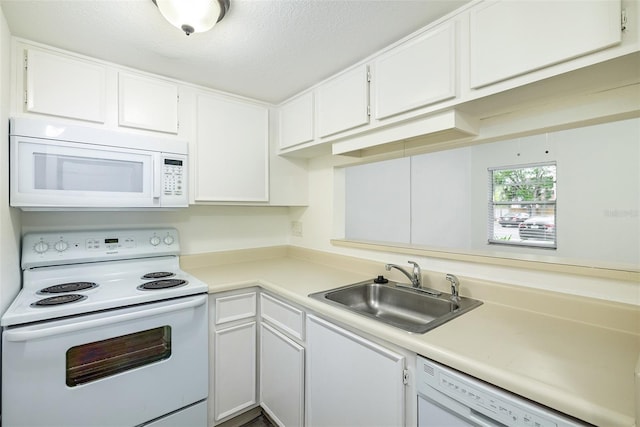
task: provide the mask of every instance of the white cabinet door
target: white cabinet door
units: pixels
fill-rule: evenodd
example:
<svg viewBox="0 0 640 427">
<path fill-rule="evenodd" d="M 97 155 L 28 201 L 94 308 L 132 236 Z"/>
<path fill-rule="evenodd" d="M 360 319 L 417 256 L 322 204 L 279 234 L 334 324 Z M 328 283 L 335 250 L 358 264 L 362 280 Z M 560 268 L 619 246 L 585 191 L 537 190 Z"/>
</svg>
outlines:
<svg viewBox="0 0 640 427">
<path fill-rule="evenodd" d="M 51 115 L 100 123 L 105 123 L 106 105 L 106 68 L 101 65 L 84 61 L 59 54 L 55 54 L 29 48 L 26 52 L 26 77 L 25 88 L 26 92 L 25 107 L 26 112 Z"/>
<path fill-rule="evenodd" d="M 368 66 L 362 65 L 321 85 L 316 89 L 316 100 L 318 124 L 318 136 L 324 137 L 361 126 L 369 123 L 369 115 L 368 111 L 369 99 Z"/>
<path fill-rule="evenodd" d="M 605 0 L 578 2 L 570 0 L 542 1 L 527 0 L 523 1 L 501 0 L 482 3 L 470 12 L 470 87 L 476 88 L 530 72 L 540 68 L 564 61 L 620 43 L 621 39 L 621 0 Z"/>
<path fill-rule="evenodd" d="M 456 22 L 449 22 L 401 45 L 378 57 L 373 64 L 372 88 L 374 92 L 375 102 L 375 119 L 382 119 L 414 109 L 455 97 L 457 80 L 456 63 Z"/>
<path fill-rule="evenodd" d="M 212 374 L 213 380 L 213 396 L 208 397 L 214 401 L 214 421 L 218 422 L 226 417 L 239 413 L 257 403 L 256 394 L 256 322 L 248 323 L 215 331 L 213 347 L 214 369 Z"/>
<path fill-rule="evenodd" d="M 262 322 L 261 326 L 260 351 L 260 404 L 270 417 L 280 426 L 302 426 L 304 422 L 304 348 L 270 326 Z"/>
<path fill-rule="evenodd" d="M 119 77 L 119 126 L 137 128 L 177 134 L 178 130 L 178 85 L 148 77 L 120 72 Z"/>
<path fill-rule="evenodd" d="M 291 147 L 299 144 L 314 141 L 314 99 L 313 92 L 308 92 L 292 100 L 281 106 L 280 111 L 280 148 L 282 149 Z"/>
<path fill-rule="evenodd" d="M 307 324 L 306 420 L 309 427 L 324 426 L 404 426 L 405 405 L 403 377 L 405 365 L 405 357 L 399 354 L 309 314 Z"/>
<path fill-rule="evenodd" d="M 269 158 L 268 109 L 260 105 L 207 94 L 199 94 L 197 98 L 196 133 L 196 148 L 193 162 L 195 169 L 195 201 L 262 202 L 268 201 L 269 178 L 268 162 Z"/>
</svg>

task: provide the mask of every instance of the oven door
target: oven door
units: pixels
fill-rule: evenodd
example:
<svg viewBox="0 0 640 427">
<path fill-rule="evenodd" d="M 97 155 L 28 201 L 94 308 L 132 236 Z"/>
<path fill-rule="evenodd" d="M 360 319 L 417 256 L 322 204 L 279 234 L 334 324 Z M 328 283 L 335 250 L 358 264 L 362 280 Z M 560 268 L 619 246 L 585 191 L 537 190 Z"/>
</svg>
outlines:
<svg viewBox="0 0 640 427">
<path fill-rule="evenodd" d="M 207 295 L 198 295 L 66 319 L 11 328 L 3 332 L 2 422 L 5 426 L 133 426 L 160 418 L 165 415 L 176 416 L 176 412 L 206 399 L 208 392 L 208 354 Z"/>
</svg>

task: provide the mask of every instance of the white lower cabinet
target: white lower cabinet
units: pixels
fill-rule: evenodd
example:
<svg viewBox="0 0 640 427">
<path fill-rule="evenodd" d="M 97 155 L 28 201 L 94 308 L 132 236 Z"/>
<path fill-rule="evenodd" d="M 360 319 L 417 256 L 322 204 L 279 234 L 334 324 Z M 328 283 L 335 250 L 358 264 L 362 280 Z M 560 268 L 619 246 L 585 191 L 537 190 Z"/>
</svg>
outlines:
<svg viewBox="0 0 640 427">
<path fill-rule="evenodd" d="M 322 426 L 405 426 L 405 386 L 404 382 L 406 361 L 404 356 L 317 317 L 308 315 L 306 325 L 307 368 L 306 377 L 306 425 L 311 427 Z"/>
<path fill-rule="evenodd" d="M 273 421 L 282 426 L 302 426 L 304 422 L 304 348 L 266 323 L 261 323 L 260 352 L 260 405 Z"/>
<path fill-rule="evenodd" d="M 262 408 L 274 422 L 280 426 L 293 427 L 304 425 L 304 392 L 305 370 L 304 327 L 305 311 L 273 296 L 263 292 L 260 296 L 260 404 Z"/>
<path fill-rule="evenodd" d="M 213 296 L 210 305 L 210 368 L 211 374 L 209 390 L 209 407 L 208 426 L 216 425 L 257 406 L 257 340 L 256 291 L 244 290 L 240 292 L 227 293 Z"/>
<path fill-rule="evenodd" d="M 417 404 L 414 384 L 411 380 L 416 354 L 402 349 L 384 345 L 322 319 L 268 292 L 257 291 L 253 288 L 212 295 L 210 303 L 210 378 L 208 426 L 215 426 L 259 406 L 276 425 L 283 427 L 371 427 L 375 426 L 396 427 L 416 425 Z"/>
</svg>

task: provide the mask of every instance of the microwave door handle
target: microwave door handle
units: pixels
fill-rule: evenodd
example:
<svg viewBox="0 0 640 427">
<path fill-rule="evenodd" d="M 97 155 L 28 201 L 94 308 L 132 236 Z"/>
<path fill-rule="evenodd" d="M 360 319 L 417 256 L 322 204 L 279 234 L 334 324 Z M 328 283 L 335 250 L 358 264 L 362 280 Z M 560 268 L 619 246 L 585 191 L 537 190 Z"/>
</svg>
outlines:
<svg viewBox="0 0 640 427">
<path fill-rule="evenodd" d="M 154 153 L 153 156 L 153 199 L 160 199 L 161 195 L 162 179 L 163 172 L 162 167 L 162 158 L 161 153 Z"/>
</svg>

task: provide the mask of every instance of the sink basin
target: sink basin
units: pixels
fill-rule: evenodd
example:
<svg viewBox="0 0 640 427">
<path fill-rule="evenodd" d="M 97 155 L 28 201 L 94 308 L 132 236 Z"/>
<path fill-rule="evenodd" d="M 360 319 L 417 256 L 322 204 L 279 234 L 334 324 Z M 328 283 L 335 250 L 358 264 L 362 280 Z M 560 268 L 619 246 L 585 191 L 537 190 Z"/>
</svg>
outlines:
<svg viewBox="0 0 640 427">
<path fill-rule="evenodd" d="M 460 297 L 458 301 L 451 301 L 450 294 L 429 290 L 416 289 L 406 285 L 390 282 L 383 284 L 370 280 L 326 291 L 309 294 L 310 297 L 324 302 L 377 320 L 412 333 L 424 333 L 482 304 L 482 302 L 471 298 Z M 436 292 L 436 296 L 426 292 Z"/>
</svg>

